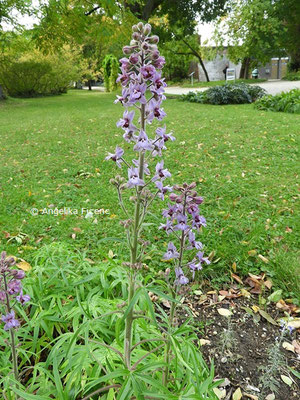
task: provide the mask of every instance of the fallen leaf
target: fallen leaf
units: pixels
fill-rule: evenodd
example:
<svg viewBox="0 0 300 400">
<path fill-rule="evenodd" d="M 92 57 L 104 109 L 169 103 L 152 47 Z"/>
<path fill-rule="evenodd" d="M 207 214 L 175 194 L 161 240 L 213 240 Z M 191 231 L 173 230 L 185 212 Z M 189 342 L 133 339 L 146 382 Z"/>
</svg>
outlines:
<svg viewBox="0 0 300 400">
<path fill-rule="evenodd" d="M 201 346 L 208 345 L 212 342 L 209 340 L 204 339 L 200 339 L 200 342 Z"/>
<path fill-rule="evenodd" d="M 213 390 L 215 394 L 218 398 L 219 400 L 224 399 L 226 395 L 226 391 L 225 389 L 221 390 L 217 388 L 213 388 Z"/>
<path fill-rule="evenodd" d="M 294 353 L 295 353 L 295 349 L 293 345 L 288 342 L 284 342 L 283 341 L 282 346 L 285 350 L 290 351 Z"/>
<path fill-rule="evenodd" d="M 266 312 L 263 310 L 259 309 L 259 311 L 260 315 L 270 323 L 273 325 L 277 325 L 276 321 Z"/>
<path fill-rule="evenodd" d="M 258 400 L 259 398 L 255 395 L 249 394 L 244 392 L 244 396 L 249 398 L 253 400 Z"/>
<path fill-rule="evenodd" d="M 268 263 L 269 263 L 269 260 L 265 257 L 263 255 L 259 254 L 258 256 L 263 262 Z"/>
<path fill-rule="evenodd" d="M 254 305 L 251 307 L 255 313 L 259 312 L 260 308 L 258 306 Z"/>
<path fill-rule="evenodd" d="M 232 269 L 234 273 L 236 272 L 237 268 L 236 262 L 235 261 L 232 265 Z"/>
<path fill-rule="evenodd" d="M 226 317 L 228 317 L 232 315 L 232 313 L 229 309 L 221 308 L 217 310 L 220 315 Z"/>
<path fill-rule="evenodd" d="M 217 397 L 219 400 L 224 399 L 224 398 L 226 395 L 226 391 L 225 389 L 221 390 L 217 388 L 213 388 L 214 393 Z"/>
<path fill-rule="evenodd" d="M 75 232 L 81 233 L 82 231 L 82 229 L 78 227 L 74 227 L 73 230 Z"/>
<path fill-rule="evenodd" d="M 16 264 L 18 268 L 19 268 L 26 272 L 31 270 L 32 268 L 32 266 L 28 263 L 25 261 L 23 261 L 21 262 L 17 264 Z"/>
<path fill-rule="evenodd" d="M 248 250 L 248 255 L 251 256 L 255 256 L 257 253 L 257 251 L 255 250 L 250 250 L 249 252 Z"/>
<path fill-rule="evenodd" d="M 281 375 L 281 377 L 282 381 L 288 385 L 289 386 L 290 386 L 294 383 L 293 382 L 289 377 L 285 375 Z"/>
<path fill-rule="evenodd" d="M 233 393 L 232 400 L 238 400 L 242 399 L 242 393 L 240 388 L 239 388 Z"/>
<path fill-rule="evenodd" d="M 289 326 L 295 329 L 299 329 L 300 327 L 300 319 L 298 318 L 290 321 L 289 320 L 287 326 Z"/>
<path fill-rule="evenodd" d="M 300 354 L 300 344 L 297 340 L 293 340 L 292 342 L 292 346 L 293 345 L 295 350 L 297 354 Z"/>
<path fill-rule="evenodd" d="M 234 279 L 239 283 L 243 285 L 243 282 L 241 278 L 237 275 L 233 273 L 231 273 L 232 278 Z"/>
<path fill-rule="evenodd" d="M 247 297 L 245 298 L 250 298 L 251 296 L 250 292 L 243 288 L 242 288 L 240 292 L 242 296 Z"/>
<path fill-rule="evenodd" d="M 268 395 L 265 399 L 266 400 L 275 400 L 275 395 L 272 393 Z"/>
<path fill-rule="evenodd" d="M 270 290 L 271 289 L 273 284 L 271 280 L 266 280 L 265 282 L 264 280 L 264 285 Z"/>
</svg>

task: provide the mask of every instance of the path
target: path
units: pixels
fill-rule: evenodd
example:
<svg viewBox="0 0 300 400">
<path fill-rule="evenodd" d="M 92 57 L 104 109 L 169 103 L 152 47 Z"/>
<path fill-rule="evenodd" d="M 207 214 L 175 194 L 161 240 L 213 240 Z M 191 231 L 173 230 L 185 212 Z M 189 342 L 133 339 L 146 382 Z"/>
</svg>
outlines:
<svg viewBox="0 0 300 400">
<path fill-rule="evenodd" d="M 300 89 L 300 81 L 285 81 L 276 80 L 272 81 L 269 81 L 261 83 L 256 84 L 263 88 L 267 91 L 268 94 L 272 94 L 272 95 L 280 93 L 284 91 L 289 91 L 292 89 L 296 88 Z M 165 92 L 167 93 L 165 94 L 178 94 L 176 95 L 186 94 L 191 91 L 205 91 L 208 87 L 195 88 L 191 87 L 192 88 L 185 88 L 179 87 L 173 86 L 175 87 L 167 87 Z"/>
</svg>

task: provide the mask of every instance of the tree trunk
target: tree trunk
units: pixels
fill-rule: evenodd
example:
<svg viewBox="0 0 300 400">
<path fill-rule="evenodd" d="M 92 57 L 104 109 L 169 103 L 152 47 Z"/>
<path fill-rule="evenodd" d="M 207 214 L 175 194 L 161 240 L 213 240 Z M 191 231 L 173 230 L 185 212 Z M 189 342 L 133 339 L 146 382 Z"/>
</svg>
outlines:
<svg viewBox="0 0 300 400">
<path fill-rule="evenodd" d="M 91 80 L 88 80 L 88 90 L 91 91 L 92 89 L 92 87 Z"/>
<path fill-rule="evenodd" d="M 195 57 L 199 60 L 199 62 L 202 68 L 206 78 L 206 81 L 209 82 L 210 80 L 206 69 L 203 61 L 201 56 L 195 49 L 191 47 L 189 43 L 182 38 L 181 39 L 185 44 L 191 51 Z"/>
<path fill-rule="evenodd" d="M 250 57 L 245 57 L 242 62 L 241 71 L 240 69 L 240 74 L 239 78 L 242 79 L 247 79 L 249 74 Z"/>
<path fill-rule="evenodd" d="M 0 84 L 0 100 L 4 100 L 6 97 L 3 90 L 2 86 Z"/>
</svg>

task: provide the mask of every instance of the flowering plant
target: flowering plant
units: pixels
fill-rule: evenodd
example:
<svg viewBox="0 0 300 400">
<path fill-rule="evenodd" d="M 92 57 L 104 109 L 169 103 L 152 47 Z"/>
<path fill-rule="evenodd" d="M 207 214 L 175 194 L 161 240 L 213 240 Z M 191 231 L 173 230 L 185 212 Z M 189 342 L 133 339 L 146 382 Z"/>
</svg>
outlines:
<svg viewBox="0 0 300 400">
<path fill-rule="evenodd" d="M 126 142 L 133 144 L 133 149 L 138 155 L 129 163 L 125 158 L 124 151 L 121 147 L 117 146 L 114 153 L 109 153 L 105 159 L 115 162 L 118 168 L 127 167 L 127 179 L 119 175 L 110 181 L 116 186 L 120 205 L 127 218 L 120 223 L 125 226 L 130 254 L 130 262 L 126 263 L 128 267 L 128 308 L 125 314 L 124 359 L 126 367 L 130 370 L 135 367 L 140 361 L 131 366 L 131 352 L 137 345 L 132 346 L 133 321 L 137 318 L 134 305 L 137 289 L 136 275 L 141 268 L 147 243 L 140 238 L 144 221 L 150 206 L 156 197 L 164 200 L 167 194 L 173 204 L 162 212 L 167 222 L 159 227 L 179 240 L 178 250 L 173 242 L 168 243 L 168 248 L 163 258 L 167 260 L 175 259 L 176 263 L 175 270 L 175 279 L 171 282 L 169 269 L 165 273 L 173 299 L 169 321 L 171 327 L 174 319 L 176 296 L 180 285 L 187 284 L 189 280 L 183 270 L 188 267 L 193 277 L 196 270 L 200 270 L 203 263 L 209 264 L 209 260 L 203 256 L 202 245 L 196 238 L 196 234 L 202 226 L 206 226 L 205 218 L 199 214 L 199 206 L 203 200 L 195 191 L 196 183 L 171 186 L 166 183 L 171 174 L 161 157 L 168 143 L 176 140 L 172 133 L 167 131 L 166 125 L 156 128 L 154 134 L 150 137 L 148 130 L 155 120 L 162 121 L 166 114 L 161 104 L 165 99 L 164 90 L 166 84 L 161 72 L 165 61 L 157 49 L 158 37 L 151 34 L 151 25 L 140 23 L 133 26 L 132 40 L 129 46 L 124 46 L 123 51 L 126 56 L 120 60 L 121 70 L 117 80 L 122 86 L 122 94 L 116 98 L 115 103 L 121 103 L 125 110 L 121 119 L 117 122 L 117 126 L 123 130 L 123 137 Z M 169 371 L 170 349 L 170 342 L 165 336 L 161 339 L 166 344 L 164 361 L 165 369 L 163 375 L 163 386 L 167 388 Z M 123 198 L 123 192 L 128 189 L 134 190 L 134 195 L 129 198 L 134 205 L 134 216 L 130 215 Z M 188 260 L 184 260 L 184 251 L 188 249 L 196 250 L 196 256 Z M 157 159 L 154 169 L 150 164 L 152 159 Z M 161 347 L 152 350 L 149 354 Z"/>
<path fill-rule="evenodd" d="M 25 272 L 22 270 L 17 270 L 12 268 L 15 264 L 15 259 L 12 257 L 7 257 L 6 252 L 2 251 L 0 258 L 0 303 L 4 304 L 5 310 L 5 314 L 1 316 L 1 320 L 4 324 L 4 331 L 10 331 L 12 356 L 13 360 L 13 366 L 15 379 L 18 380 L 18 368 L 14 330 L 21 324 L 15 316 L 14 305 L 17 302 L 22 305 L 26 304 L 30 299 L 30 295 L 23 295 L 22 285 L 21 281 L 25 276 Z"/>
</svg>

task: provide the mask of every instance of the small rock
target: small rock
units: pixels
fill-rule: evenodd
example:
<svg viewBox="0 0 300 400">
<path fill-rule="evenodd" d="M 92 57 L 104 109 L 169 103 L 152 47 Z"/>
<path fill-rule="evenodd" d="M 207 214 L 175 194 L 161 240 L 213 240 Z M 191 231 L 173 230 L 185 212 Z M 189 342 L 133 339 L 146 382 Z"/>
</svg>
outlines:
<svg viewBox="0 0 300 400">
<path fill-rule="evenodd" d="M 227 362 L 227 358 L 225 357 L 224 356 L 221 360 L 222 363 L 226 363 Z"/>
</svg>

